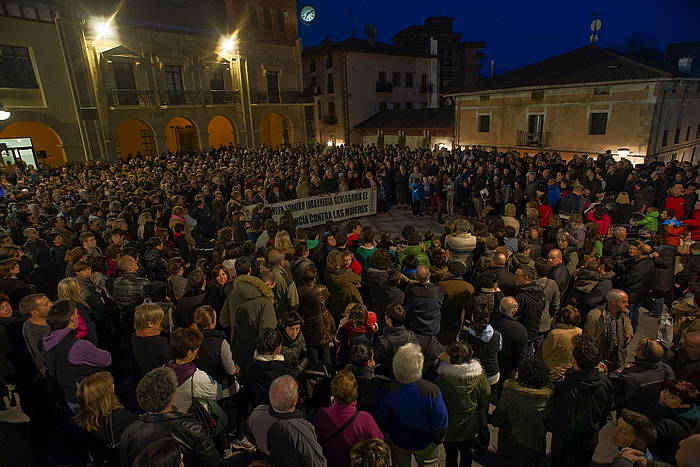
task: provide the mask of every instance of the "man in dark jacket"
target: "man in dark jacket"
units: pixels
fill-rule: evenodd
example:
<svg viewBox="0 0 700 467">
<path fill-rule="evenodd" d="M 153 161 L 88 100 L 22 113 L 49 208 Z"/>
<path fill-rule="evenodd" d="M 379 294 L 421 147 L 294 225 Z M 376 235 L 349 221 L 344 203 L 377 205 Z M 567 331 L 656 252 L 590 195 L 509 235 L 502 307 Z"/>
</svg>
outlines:
<svg viewBox="0 0 700 467">
<path fill-rule="evenodd" d="M 570 274 L 564 262 L 563 253 L 558 249 L 552 249 L 548 254 L 548 261 L 552 268 L 549 277 L 555 281 L 559 287 L 560 297 L 560 303 L 564 303 L 571 279 Z"/>
<path fill-rule="evenodd" d="M 187 279 L 187 290 L 177 303 L 174 314 L 175 322 L 178 327 L 188 327 L 192 325 L 196 309 L 204 303 L 206 284 L 206 279 L 202 271 L 195 269 L 188 274 Z"/>
<path fill-rule="evenodd" d="M 309 421 L 305 420 L 302 413 L 296 407 L 298 400 L 298 384 L 292 376 L 282 376 L 275 379 L 270 386 L 269 393 L 270 404 L 256 407 L 248 419 L 249 428 L 255 443 L 260 451 L 269 456 L 276 465 L 283 467 L 325 467 L 326 463 L 322 448 L 317 439 L 314 427 Z"/>
<path fill-rule="evenodd" d="M 401 305 L 391 305 L 386 309 L 385 322 L 381 336 L 377 337 L 374 344 L 374 360 L 376 363 L 378 373 L 388 377 L 393 377 L 392 362 L 395 354 L 401 346 L 407 343 L 418 343 L 417 337 L 413 331 L 407 330 L 405 326 L 406 314 L 405 308 Z"/>
<path fill-rule="evenodd" d="M 672 354 L 669 359 L 669 364 L 673 369 L 677 378 L 693 383 L 696 387 L 700 387 L 700 333 L 696 332 L 688 332 L 681 341 L 681 347 Z"/>
<path fill-rule="evenodd" d="M 388 378 L 384 376 L 375 375 L 375 371 L 376 365 L 372 348 L 366 344 L 357 344 L 352 346 L 350 358 L 350 364 L 345 368 L 352 372 L 356 379 L 358 388 L 357 406 L 357 410 L 364 410 L 374 415 L 375 402 L 377 395 L 388 382 Z"/>
<path fill-rule="evenodd" d="M 440 342 L 444 345 L 448 345 L 456 341 L 465 319 L 465 311 L 467 310 L 469 301 L 475 291 L 473 286 L 461 277 L 468 271 L 463 263 L 458 261 L 452 261 L 447 264 L 448 274 L 437 284 L 444 289 L 445 295 L 444 302 L 441 310 L 442 316 L 439 337 Z"/>
<path fill-rule="evenodd" d="M 536 274 L 533 268 L 526 266 L 518 268 L 515 274 L 516 292 L 515 298 L 518 304 L 519 314 L 519 320 L 523 325 L 527 331 L 528 337 L 528 356 L 534 356 L 545 335 L 540 333 L 540 322 L 545 306 L 545 298 L 543 286 L 535 282 Z"/>
<path fill-rule="evenodd" d="M 554 397 L 554 408 L 551 421 L 553 465 L 569 467 L 589 465 L 598 443 L 598 433 L 607 420 L 613 406 L 614 388 L 609 379 L 598 370 L 598 346 L 592 337 L 585 335 L 573 337 L 573 347 L 574 367 L 566 372 L 564 381 L 557 386 Z"/>
<path fill-rule="evenodd" d="M 137 277 L 137 272 L 139 268 L 138 262 L 132 256 L 124 255 L 118 260 L 117 265 L 121 275 L 114 281 L 112 298 L 119 310 L 120 323 L 121 329 L 125 331 L 128 336 L 133 328 L 133 320 L 134 308 L 144 302 L 144 296 L 143 287 L 150 282 L 146 277 Z"/>
<path fill-rule="evenodd" d="M 629 244 L 626 239 L 627 235 L 627 230 L 623 227 L 616 227 L 614 230 L 614 236 L 605 240 L 603 243 L 603 254 L 615 260 L 628 256 L 629 251 Z"/>
<path fill-rule="evenodd" d="M 498 279 L 498 286 L 505 296 L 511 296 L 515 294 L 514 274 L 508 271 L 506 267 L 507 263 L 506 255 L 502 253 L 496 253 L 492 256 L 491 266 L 486 269 L 486 271 L 495 271 Z"/>
<path fill-rule="evenodd" d="M 428 336 L 435 336 L 440 332 L 441 314 L 441 309 L 444 297 L 444 292 L 442 288 L 430 282 L 430 272 L 427 266 L 419 265 L 416 270 L 416 279 L 418 283 L 409 287 L 406 290 L 405 303 L 407 314 L 407 327 L 417 334 Z"/>
<path fill-rule="evenodd" d="M 167 437 L 173 438 L 181 447 L 185 464 L 204 467 L 219 464 L 219 455 L 207 430 L 200 422 L 185 414 L 174 411 L 172 403 L 173 396 L 177 389 L 177 379 L 172 369 L 161 367 L 152 370 L 144 376 L 138 384 L 136 390 L 137 401 L 145 412 L 123 432 L 119 445 L 121 466 L 127 467 L 132 465 L 135 458 L 151 443 Z"/>
<path fill-rule="evenodd" d="M 501 388 L 506 379 L 515 379 L 515 373 L 520 364 L 526 358 L 528 339 L 528 332 L 522 323 L 518 322 L 515 316 L 518 310 L 518 303 L 514 297 L 504 297 L 501 301 L 499 306 L 500 316 L 493 320 L 493 327 L 502 335 L 502 347 L 498 355 L 499 367 L 501 375 L 499 381 Z"/>
<path fill-rule="evenodd" d="M 655 269 L 654 261 L 651 259 L 652 247 L 646 244 L 630 245 L 630 254 L 631 258 L 627 264 L 624 273 L 618 277 L 618 287 L 626 291 L 629 297 L 629 316 L 634 330 L 636 330 L 639 319 L 639 309 L 642 302 L 645 299 L 651 288 Z"/>
<path fill-rule="evenodd" d="M 665 382 L 675 377 L 673 371 L 669 365 L 661 361 L 665 353 L 665 349 L 658 340 L 646 338 L 640 341 L 636 350 L 634 363 L 626 368 L 617 376 L 611 378 L 616 390 L 615 402 L 617 410 L 625 408 L 635 411 L 647 416 L 651 416 L 655 413 L 661 391 Z"/>
<path fill-rule="evenodd" d="M 672 246 L 664 244 L 659 241 L 654 241 L 654 247 L 655 251 L 650 255 L 654 263 L 655 268 L 652 286 L 653 298 L 653 309 L 649 315 L 657 318 L 662 314 L 664 303 L 670 311 L 673 299 L 675 263 L 675 250 Z"/>
</svg>

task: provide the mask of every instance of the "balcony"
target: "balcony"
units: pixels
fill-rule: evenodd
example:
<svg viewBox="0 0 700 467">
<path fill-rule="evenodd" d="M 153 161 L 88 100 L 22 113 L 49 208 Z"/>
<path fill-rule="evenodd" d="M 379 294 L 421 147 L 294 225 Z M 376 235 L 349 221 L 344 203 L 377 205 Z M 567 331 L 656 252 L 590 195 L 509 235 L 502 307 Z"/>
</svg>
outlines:
<svg viewBox="0 0 700 467">
<path fill-rule="evenodd" d="M 551 132 L 547 131 L 537 132 L 529 132 L 522 130 L 517 130 L 517 146 L 533 147 L 542 148 L 549 147 L 550 144 Z"/>
<path fill-rule="evenodd" d="M 185 90 L 181 91 L 164 91 L 159 93 L 161 106 L 195 105 L 202 105 L 202 93 L 198 90 Z"/>
<path fill-rule="evenodd" d="M 376 92 L 379 93 L 391 93 L 393 90 L 393 86 L 391 82 L 383 81 L 379 81 L 377 82 L 376 83 Z"/>
<path fill-rule="evenodd" d="M 323 117 L 323 123 L 327 125 L 333 125 L 337 124 L 337 116 L 335 115 L 328 115 Z"/>
<path fill-rule="evenodd" d="M 241 96 L 240 91 L 234 90 L 211 90 L 207 93 L 205 93 L 205 104 L 210 105 L 222 105 L 241 104 Z"/>
<path fill-rule="evenodd" d="M 268 94 L 268 92 L 256 92 L 251 94 L 251 100 L 253 104 L 305 104 L 313 102 L 311 96 L 306 95 L 303 91 L 280 91 L 279 94 Z"/>
<path fill-rule="evenodd" d="M 432 83 L 422 83 L 419 88 L 419 93 L 430 93 L 433 91 L 433 87 Z"/>
<path fill-rule="evenodd" d="M 156 106 L 158 101 L 156 92 L 151 90 L 121 89 L 112 89 L 108 91 L 108 103 L 109 107 L 137 106 L 146 107 L 152 107 Z"/>
</svg>

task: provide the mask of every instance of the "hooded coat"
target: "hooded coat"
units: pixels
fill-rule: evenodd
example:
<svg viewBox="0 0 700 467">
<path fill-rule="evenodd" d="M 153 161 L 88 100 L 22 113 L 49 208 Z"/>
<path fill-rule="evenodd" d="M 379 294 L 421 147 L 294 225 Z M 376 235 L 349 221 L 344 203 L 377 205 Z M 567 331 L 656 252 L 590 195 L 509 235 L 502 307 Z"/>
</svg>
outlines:
<svg viewBox="0 0 700 467">
<path fill-rule="evenodd" d="M 509 272 L 515 273 L 520 267 L 527 266 L 533 268 L 535 267 L 535 263 L 533 259 L 526 253 L 516 252 L 509 258 L 507 264 Z"/>
<path fill-rule="evenodd" d="M 328 345 L 333 341 L 333 337 L 335 333 L 335 323 L 325 303 L 329 296 L 328 290 L 325 286 L 314 283 L 301 285 L 298 290 L 300 303 L 299 312 L 304 321 L 304 325 L 302 329 L 306 343 L 310 346 L 315 347 Z"/>
<path fill-rule="evenodd" d="M 423 250 L 420 245 L 408 245 L 403 252 L 399 253 L 398 259 L 400 265 L 403 265 L 406 257 L 410 255 L 415 255 L 417 259 L 419 265 L 430 267 L 430 261 L 428 256 Z"/>
<path fill-rule="evenodd" d="M 231 338 L 234 361 L 238 362 L 242 369 L 246 369 L 251 365 L 258 340 L 265 328 L 276 328 L 277 322 L 273 302 L 272 290 L 262 281 L 254 276 L 242 275 L 235 279 L 232 290 L 227 299 L 221 313 L 220 320 L 222 327 L 231 327 Z"/>
<path fill-rule="evenodd" d="M 331 269 L 327 268 L 325 274 L 326 284 L 330 293 L 330 297 L 327 302 L 328 307 L 335 318 L 338 319 L 344 315 L 345 309 L 349 304 L 354 303 L 364 304 L 357 286 L 360 284 L 360 277 L 348 269 L 343 268 L 335 269 Z"/>
<path fill-rule="evenodd" d="M 436 383 L 442 393 L 448 414 L 448 425 L 445 437 L 445 442 L 454 442 L 475 439 L 479 429 L 479 417 L 481 409 L 488 407 L 491 391 L 482 367 L 478 360 L 473 359 L 468 362 L 460 364 L 452 364 L 441 360 L 437 370 L 438 376 Z"/>
<path fill-rule="evenodd" d="M 538 465 L 546 455 L 546 421 L 551 415 L 553 404 L 553 390 L 548 387 L 536 389 L 526 387 L 515 381 L 509 380 L 504 383 L 503 390 L 497 406 L 489 419 L 490 423 L 499 428 L 498 439 L 498 452 L 505 465 Z"/>
</svg>

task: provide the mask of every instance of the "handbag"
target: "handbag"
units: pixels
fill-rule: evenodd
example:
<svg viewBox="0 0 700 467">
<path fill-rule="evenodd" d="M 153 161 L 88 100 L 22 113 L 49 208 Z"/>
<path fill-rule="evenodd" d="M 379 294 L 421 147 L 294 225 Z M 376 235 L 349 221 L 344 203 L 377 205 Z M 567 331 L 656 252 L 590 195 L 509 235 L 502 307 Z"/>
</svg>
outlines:
<svg viewBox="0 0 700 467">
<path fill-rule="evenodd" d="M 333 439 L 343 432 L 347 427 L 349 427 L 359 414 L 359 410 L 355 410 L 349 419 L 333 433 L 327 436 L 319 436 L 320 438 L 328 441 L 329 440 Z"/>
</svg>

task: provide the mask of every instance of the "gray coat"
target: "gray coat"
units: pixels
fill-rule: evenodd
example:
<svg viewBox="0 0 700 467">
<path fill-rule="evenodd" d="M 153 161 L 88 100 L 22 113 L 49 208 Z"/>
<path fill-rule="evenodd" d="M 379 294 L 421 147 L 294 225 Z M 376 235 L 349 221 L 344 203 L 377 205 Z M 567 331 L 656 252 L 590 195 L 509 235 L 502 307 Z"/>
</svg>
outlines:
<svg viewBox="0 0 700 467">
<path fill-rule="evenodd" d="M 545 302 L 545 307 L 540 318 L 539 331 L 542 332 L 547 332 L 552 328 L 553 322 L 558 315 L 560 307 L 560 297 L 561 297 L 558 284 L 552 279 L 544 277 L 546 278 L 540 278 L 535 282 L 544 288 Z"/>
</svg>

